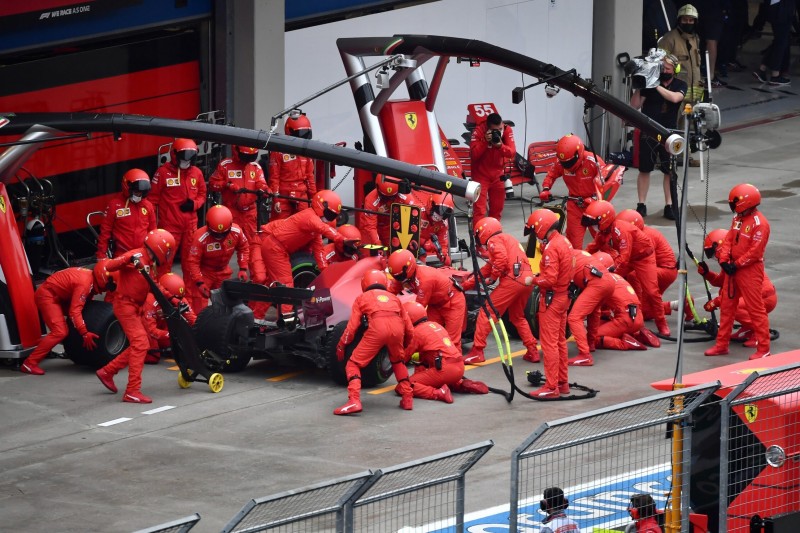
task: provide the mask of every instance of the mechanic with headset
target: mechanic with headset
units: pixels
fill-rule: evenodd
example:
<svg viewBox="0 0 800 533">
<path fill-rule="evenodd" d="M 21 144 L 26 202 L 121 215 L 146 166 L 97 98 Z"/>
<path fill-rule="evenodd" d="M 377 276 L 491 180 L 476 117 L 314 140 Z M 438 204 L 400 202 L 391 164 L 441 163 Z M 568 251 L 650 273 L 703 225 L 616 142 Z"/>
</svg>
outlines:
<svg viewBox="0 0 800 533">
<path fill-rule="evenodd" d="M 274 198 L 270 220 L 284 219 L 297 212 L 309 207 L 308 203 L 317 191 L 315 177 L 315 163 L 313 159 L 303 156 L 276 152 L 272 152 L 269 159 L 268 176 L 270 189 L 282 196 L 300 199 L 296 202 L 285 198 Z M 286 120 L 284 128 L 286 135 L 306 139 L 312 139 L 312 131 L 311 124 L 306 115 L 299 110 L 292 110 Z"/>
<path fill-rule="evenodd" d="M 149 232 L 145 239 L 143 247 L 132 250 L 106 263 L 107 272 L 119 272 L 118 287 L 113 302 L 113 310 L 129 342 L 129 346 L 114 359 L 96 372 L 97 377 L 105 387 L 114 393 L 118 392 L 113 378 L 122 368 L 129 367 L 127 388 L 122 400 L 124 402 L 148 404 L 153 401 L 141 392 L 142 378 L 142 371 L 147 352 L 150 346 L 148 334 L 142 322 L 141 312 L 151 287 L 140 271 L 145 271 L 155 280 L 159 267 L 166 270 L 165 266 L 171 264 L 175 251 L 175 238 L 163 228 Z"/>
<path fill-rule="evenodd" d="M 173 141 L 170 153 L 170 160 L 161 165 L 154 174 L 151 181 L 152 188 L 148 199 L 157 210 L 157 227 L 167 230 L 174 236 L 183 259 L 187 254 L 193 234 L 197 228 L 197 211 L 206 203 L 206 183 L 201 170 L 193 164 L 198 152 L 197 144 L 192 139 L 178 138 Z"/>
<path fill-rule="evenodd" d="M 113 239 L 113 257 L 118 257 L 132 249 L 142 248 L 146 235 L 157 228 L 154 206 L 146 198 L 151 189 L 149 174 L 139 168 L 129 169 L 123 176 L 121 194 L 112 198 L 107 205 L 104 219 L 101 224 L 96 253 L 97 260 L 108 256 L 110 239 Z"/>
<path fill-rule="evenodd" d="M 659 525 L 657 519 L 658 513 L 653 498 L 648 494 L 634 494 L 630 499 L 628 509 L 628 513 L 634 521 L 636 529 L 636 533 L 663 533 L 662 529 Z"/>
<path fill-rule="evenodd" d="M 570 200 L 567 205 L 567 215 L 569 220 L 576 221 L 580 220 L 586 207 L 592 202 L 598 199 L 599 190 L 602 185 L 598 164 L 594 154 L 585 150 L 584 144 L 579 137 L 572 133 L 561 138 L 556 145 L 557 162 L 549 169 L 543 181 L 539 198 L 543 203 L 552 199 L 552 194 L 550 190 L 556 179 L 562 176 L 570 197 L 579 197 L 579 200 Z M 567 226 L 566 235 L 574 249 L 583 249 L 583 244 L 586 228 L 578 223 L 572 223 Z"/>
<path fill-rule="evenodd" d="M 565 510 L 568 508 L 569 502 L 561 488 L 557 487 L 551 487 L 544 490 L 543 494 L 543 498 L 540 502 L 540 510 L 546 514 L 540 533 L 580 533 L 580 529 L 576 522 L 567 517 Z"/>
<path fill-rule="evenodd" d="M 364 208 L 370 213 L 361 213 L 359 227 L 364 244 L 390 246 L 390 229 L 391 219 L 390 215 L 391 204 L 396 203 L 406 205 L 417 205 L 412 195 L 400 192 L 399 182 L 388 178 L 383 174 L 379 174 L 375 180 L 375 188 L 367 194 L 364 200 Z"/>
</svg>

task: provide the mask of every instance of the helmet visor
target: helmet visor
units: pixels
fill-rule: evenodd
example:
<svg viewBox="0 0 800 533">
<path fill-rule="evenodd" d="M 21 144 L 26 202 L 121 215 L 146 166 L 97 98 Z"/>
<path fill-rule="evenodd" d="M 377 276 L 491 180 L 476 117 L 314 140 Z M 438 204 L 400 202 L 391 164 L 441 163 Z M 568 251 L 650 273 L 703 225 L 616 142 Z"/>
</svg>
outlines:
<svg viewBox="0 0 800 533">
<path fill-rule="evenodd" d="M 208 228 L 208 231 L 211 236 L 215 239 L 219 241 L 220 241 L 227 237 L 230 232 L 230 229 L 221 232 L 210 230 L 212 229 Z"/>
<path fill-rule="evenodd" d="M 323 207 L 323 216 L 327 221 L 331 222 L 335 221 L 338 217 L 339 214 L 335 211 L 329 208 L 326 201 Z"/>
<path fill-rule="evenodd" d="M 717 244 L 715 241 L 710 247 L 706 248 L 704 248 L 704 253 L 706 258 L 710 259 L 714 258 L 716 253 L 717 248 Z"/>
<path fill-rule="evenodd" d="M 356 255 L 358 252 L 358 248 L 361 242 L 357 240 L 345 240 L 343 243 L 343 250 L 346 255 Z"/>
<path fill-rule="evenodd" d="M 195 158 L 197 154 L 197 150 L 190 150 L 181 150 L 176 152 L 176 157 L 178 161 L 191 161 Z"/>
<path fill-rule="evenodd" d="M 598 226 L 599 228 L 599 220 L 586 214 L 583 214 L 581 220 L 581 226 L 589 228 L 587 227 Z"/>
<path fill-rule="evenodd" d="M 309 127 L 296 130 L 292 130 L 292 136 L 303 139 L 312 139 L 312 131 Z"/>
<path fill-rule="evenodd" d="M 575 166 L 575 164 L 578 162 L 579 156 L 577 152 L 574 156 L 569 159 L 565 160 L 560 160 L 561 165 L 566 169 L 569 169 Z"/>
<path fill-rule="evenodd" d="M 149 180 L 142 179 L 128 183 L 128 189 L 130 194 L 132 195 L 136 194 L 144 197 L 148 194 L 151 189 L 151 185 Z"/>
</svg>

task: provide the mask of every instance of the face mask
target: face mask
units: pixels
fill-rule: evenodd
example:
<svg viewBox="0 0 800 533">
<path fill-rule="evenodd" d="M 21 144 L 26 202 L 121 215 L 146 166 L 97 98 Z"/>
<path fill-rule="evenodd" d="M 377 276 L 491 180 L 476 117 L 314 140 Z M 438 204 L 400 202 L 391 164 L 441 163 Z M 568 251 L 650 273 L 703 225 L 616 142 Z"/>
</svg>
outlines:
<svg viewBox="0 0 800 533">
<path fill-rule="evenodd" d="M 130 200 L 134 203 L 139 203 L 142 199 L 143 198 L 141 195 L 137 195 L 133 194 L 135 195 L 131 195 Z"/>
<path fill-rule="evenodd" d="M 684 23 L 680 23 L 682 24 L 679 24 L 679 29 L 683 32 L 691 35 L 692 34 L 694 33 L 695 25 L 690 23 L 688 24 Z"/>
<path fill-rule="evenodd" d="M 659 79 L 663 82 L 670 81 L 673 77 L 674 75 L 670 73 L 661 73 Z"/>
<path fill-rule="evenodd" d="M 191 166 L 191 162 L 189 161 L 179 161 L 179 168 L 184 170 L 189 168 Z"/>
</svg>

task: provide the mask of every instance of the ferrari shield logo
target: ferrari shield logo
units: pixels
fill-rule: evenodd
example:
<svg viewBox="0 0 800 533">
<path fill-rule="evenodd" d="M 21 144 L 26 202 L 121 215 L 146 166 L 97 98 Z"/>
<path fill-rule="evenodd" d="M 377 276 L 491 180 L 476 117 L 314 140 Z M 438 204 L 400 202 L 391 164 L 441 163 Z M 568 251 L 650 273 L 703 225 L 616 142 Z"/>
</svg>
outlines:
<svg viewBox="0 0 800 533">
<path fill-rule="evenodd" d="M 447 180 L 445 184 L 446 189 L 448 189 L 449 190 L 452 186 L 452 181 L 448 180 Z"/>
<path fill-rule="evenodd" d="M 0 211 L 2 211 L 2 213 L 6 213 L 6 204 L 5 197 L 1 195 L 0 196 Z"/>
<path fill-rule="evenodd" d="M 196 178 L 191 178 L 190 180 L 192 187 L 196 186 L 197 181 Z"/>
<path fill-rule="evenodd" d="M 753 423 L 757 419 L 758 413 L 758 406 L 754 404 L 746 404 L 744 408 L 744 413 L 746 418 L 749 423 Z"/>
<path fill-rule="evenodd" d="M 417 126 L 417 116 L 416 112 L 408 112 L 406 113 L 405 114 L 405 118 L 406 122 L 410 129 L 414 130 Z"/>
<path fill-rule="evenodd" d="M 142 215 L 147 216 L 148 212 L 148 210 L 146 208 L 142 207 L 141 209 Z"/>
</svg>

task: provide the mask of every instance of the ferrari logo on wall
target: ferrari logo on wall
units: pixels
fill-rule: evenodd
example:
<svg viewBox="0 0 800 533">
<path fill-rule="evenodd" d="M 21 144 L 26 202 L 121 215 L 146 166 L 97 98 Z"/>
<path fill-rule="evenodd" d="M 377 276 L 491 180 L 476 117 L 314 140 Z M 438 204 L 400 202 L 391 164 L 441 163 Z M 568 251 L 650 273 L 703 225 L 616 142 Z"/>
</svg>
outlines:
<svg viewBox="0 0 800 533">
<path fill-rule="evenodd" d="M 6 212 L 6 204 L 5 197 L 1 195 L 0 196 L 0 212 L 1 210 L 4 215 Z"/>
<path fill-rule="evenodd" d="M 416 112 L 408 112 L 406 113 L 405 114 L 405 118 L 406 122 L 410 129 L 414 130 L 417 126 L 417 116 Z"/>
<path fill-rule="evenodd" d="M 746 418 L 749 423 L 753 423 L 757 419 L 758 413 L 758 406 L 754 404 L 746 404 L 744 408 L 744 413 Z"/>
</svg>

